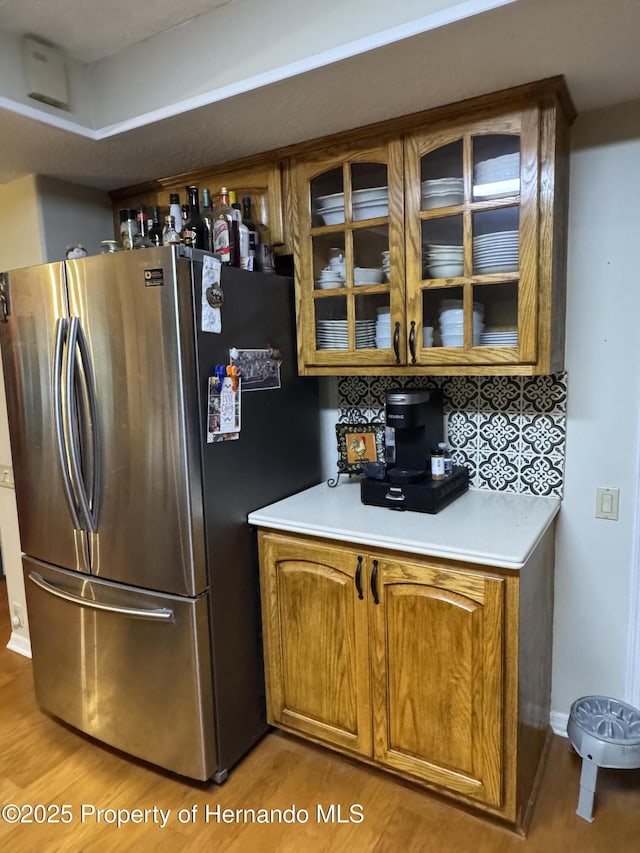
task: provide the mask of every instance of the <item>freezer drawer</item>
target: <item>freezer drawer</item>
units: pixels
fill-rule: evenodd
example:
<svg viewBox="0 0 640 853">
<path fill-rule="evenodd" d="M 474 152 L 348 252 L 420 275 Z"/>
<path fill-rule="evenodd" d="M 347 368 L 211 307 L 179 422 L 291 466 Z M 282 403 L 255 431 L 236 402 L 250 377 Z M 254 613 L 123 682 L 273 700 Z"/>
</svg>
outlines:
<svg viewBox="0 0 640 853">
<path fill-rule="evenodd" d="M 216 772 L 216 757 L 207 593 L 195 599 L 155 593 L 87 577 L 25 556 L 23 560 L 36 694 L 40 707 L 84 732 L 127 753 L 193 779 L 206 780 Z"/>
</svg>

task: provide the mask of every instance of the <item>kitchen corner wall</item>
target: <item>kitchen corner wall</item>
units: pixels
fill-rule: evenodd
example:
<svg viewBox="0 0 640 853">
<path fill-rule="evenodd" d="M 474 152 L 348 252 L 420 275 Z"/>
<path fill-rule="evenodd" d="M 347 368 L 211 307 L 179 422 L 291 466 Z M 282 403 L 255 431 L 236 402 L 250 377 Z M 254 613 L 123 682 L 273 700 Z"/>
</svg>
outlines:
<svg viewBox="0 0 640 853">
<path fill-rule="evenodd" d="M 563 490 L 566 426 L 567 376 L 562 373 L 557 375 L 536 377 L 446 377 L 442 378 L 346 377 L 338 379 L 338 420 L 343 423 L 384 422 L 384 393 L 393 386 L 405 389 L 440 388 L 443 394 L 448 437 L 454 464 L 466 466 L 470 472 L 470 484 L 473 488 L 562 498 Z"/>
</svg>

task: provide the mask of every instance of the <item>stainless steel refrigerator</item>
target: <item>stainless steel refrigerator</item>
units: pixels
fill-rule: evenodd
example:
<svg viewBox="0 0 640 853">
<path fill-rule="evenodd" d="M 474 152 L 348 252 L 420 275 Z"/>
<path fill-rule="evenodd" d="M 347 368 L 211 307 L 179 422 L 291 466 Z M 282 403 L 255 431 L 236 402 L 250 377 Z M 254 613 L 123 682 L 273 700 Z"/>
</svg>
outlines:
<svg viewBox="0 0 640 853">
<path fill-rule="evenodd" d="M 0 275 L 0 331 L 36 693 L 41 708 L 84 732 L 127 753 L 193 779 L 223 781 L 228 771 L 266 732 L 255 537 L 246 520 L 248 512 L 320 481 L 317 384 L 297 376 L 291 279 L 222 268 L 221 332 L 202 332 L 202 253 L 168 247 L 85 258 L 13 271 Z M 241 392 L 241 428 L 238 440 L 207 443 L 208 377 L 233 349 L 270 349 L 281 356 L 280 387 Z"/>
</svg>

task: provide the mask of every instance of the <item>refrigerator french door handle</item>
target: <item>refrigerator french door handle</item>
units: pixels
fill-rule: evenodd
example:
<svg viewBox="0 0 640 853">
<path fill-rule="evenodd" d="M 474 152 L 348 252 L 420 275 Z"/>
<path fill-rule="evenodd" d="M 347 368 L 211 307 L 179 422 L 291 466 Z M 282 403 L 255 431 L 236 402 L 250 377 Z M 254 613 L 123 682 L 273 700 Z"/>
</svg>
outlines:
<svg viewBox="0 0 640 853">
<path fill-rule="evenodd" d="M 98 502 L 101 491 L 101 448 L 98 424 L 97 401 L 94 372 L 90 355 L 82 325 L 78 322 L 77 344 L 85 379 L 91 428 L 93 471 L 91 495 L 87 497 L 89 509 L 93 524 L 92 531 L 96 532 L 98 524 Z M 84 491 L 86 496 L 87 491 L 85 486 Z"/>
<path fill-rule="evenodd" d="M 143 609 L 108 604 L 98 601 L 91 600 L 65 591 L 46 581 L 38 573 L 30 572 L 28 576 L 29 580 L 45 592 L 70 603 L 94 610 L 102 611 L 130 617 L 168 622 L 174 622 L 174 614 L 172 610 L 167 608 Z"/>
<path fill-rule="evenodd" d="M 80 447 L 79 428 L 76 415 L 76 391 L 75 386 L 77 361 L 76 356 L 76 349 L 78 341 L 79 318 L 71 317 L 69 321 L 69 331 L 67 341 L 67 353 L 65 383 L 66 397 L 66 413 L 67 433 L 69 437 L 69 459 L 72 479 L 78 498 L 80 515 L 84 523 L 80 526 L 89 532 L 96 532 L 96 525 L 93 518 L 85 484 L 83 480 L 80 456 Z"/>
<path fill-rule="evenodd" d="M 65 494 L 75 529 L 81 529 L 82 525 L 79 516 L 70 472 L 67 461 L 68 457 L 65 439 L 63 423 L 62 384 L 63 358 L 68 325 L 67 318 L 58 318 L 56 325 L 56 332 L 54 354 L 53 377 L 53 398 L 55 429 L 59 463 L 62 475 Z"/>
</svg>

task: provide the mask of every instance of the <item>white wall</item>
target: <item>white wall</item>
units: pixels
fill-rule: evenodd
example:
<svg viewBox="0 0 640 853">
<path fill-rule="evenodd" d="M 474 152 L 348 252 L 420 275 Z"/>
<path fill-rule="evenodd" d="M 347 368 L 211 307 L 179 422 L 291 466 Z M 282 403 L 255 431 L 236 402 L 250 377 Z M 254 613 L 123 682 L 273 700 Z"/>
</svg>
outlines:
<svg viewBox="0 0 640 853">
<path fill-rule="evenodd" d="M 626 698 L 625 670 L 629 623 L 629 606 L 638 476 L 638 402 L 640 398 L 640 281 L 638 274 L 638 247 L 640 243 L 640 103 L 579 116 L 572 134 L 566 362 L 568 379 L 567 445 L 564 498 L 558 528 L 552 707 L 567 714 L 573 700 L 590 693 Z M 594 519 L 596 486 L 620 487 L 620 516 L 618 521 Z"/>
<path fill-rule="evenodd" d="M 110 200 L 106 192 L 68 183 L 48 177 L 38 176 L 36 182 L 42 227 L 43 254 L 45 262 L 64 260 L 66 247 L 71 244 L 82 244 L 91 256 L 100 252 L 100 241 L 114 238 L 113 213 Z"/>
<path fill-rule="evenodd" d="M 41 263 L 43 259 L 41 240 L 41 227 L 35 177 L 28 176 L 0 187 L 0 271 Z M 3 567 L 6 577 L 9 602 L 21 605 L 26 620 L 26 606 L 22 573 L 20 544 L 15 495 L 12 489 L 0 488 L 0 540 L 2 551 Z M 6 400 L 0 358 L 0 464 L 12 465 L 8 426 Z M 28 628 L 26 623 L 23 627 L 14 629 L 10 645 L 19 650 L 21 642 L 28 648 Z M 0 642 L 6 642 L 10 638 L 0 637 Z"/>
</svg>

